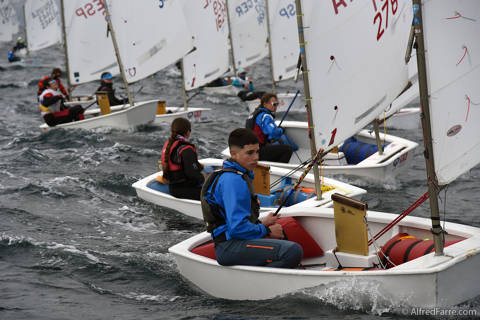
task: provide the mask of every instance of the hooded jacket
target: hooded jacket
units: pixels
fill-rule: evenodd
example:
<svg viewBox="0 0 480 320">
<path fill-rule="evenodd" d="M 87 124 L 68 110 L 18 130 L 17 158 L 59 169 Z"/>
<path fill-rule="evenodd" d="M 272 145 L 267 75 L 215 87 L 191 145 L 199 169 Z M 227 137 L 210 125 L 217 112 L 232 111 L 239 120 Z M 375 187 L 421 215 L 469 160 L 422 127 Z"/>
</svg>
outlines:
<svg viewBox="0 0 480 320">
<path fill-rule="evenodd" d="M 220 175 L 213 194 L 211 193 L 212 185 L 207 192 L 204 199 L 210 204 L 221 206 L 224 210 L 224 216 L 226 224 L 220 226 L 213 230 L 212 235 L 214 238 L 225 232 L 226 240 L 235 239 L 240 239 L 245 240 L 262 238 L 267 235 L 267 229 L 263 224 L 250 222 L 251 213 L 251 195 L 247 183 L 242 177 L 242 175 L 234 172 L 226 172 Z M 253 172 L 247 170 L 234 161 L 226 160 L 223 164 L 223 168 L 233 168 L 243 173 L 247 172 L 249 178 L 253 180 Z"/>
</svg>

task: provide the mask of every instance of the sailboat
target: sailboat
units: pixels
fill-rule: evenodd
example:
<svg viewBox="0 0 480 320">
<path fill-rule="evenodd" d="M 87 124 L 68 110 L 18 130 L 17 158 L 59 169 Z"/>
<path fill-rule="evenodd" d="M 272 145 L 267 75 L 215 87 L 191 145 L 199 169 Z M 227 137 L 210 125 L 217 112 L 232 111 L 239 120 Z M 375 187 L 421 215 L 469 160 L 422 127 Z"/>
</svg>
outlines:
<svg viewBox="0 0 480 320">
<path fill-rule="evenodd" d="M 106 9 L 103 2 L 99 2 L 94 6 L 87 0 L 65 1 L 60 1 L 64 32 L 64 44 L 66 60 L 67 80 L 67 85 L 70 96 L 72 86 L 98 80 L 103 72 L 109 72 L 116 76 L 121 71 L 114 49 L 113 32 L 107 28 Z M 84 112 L 85 120 L 76 121 L 55 126 L 55 128 L 71 128 L 92 129 L 102 127 L 109 127 L 121 129 L 131 129 L 139 125 L 148 123 L 154 120 L 159 101 L 154 100 L 135 103 L 130 99 L 129 104 L 110 107 L 89 109 Z M 40 128 L 45 131 L 52 129 L 44 123 Z M 82 102 L 91 104 L 92 99 Z"/>
<path fill-rule="evenodd" d="M 366 190 L 333 179 L 325 178 L 322 183 L 322 195 L 319 200 L 313 192 L 315 187 L 314 182 L 314 178 L 311 173 L 304 179 L 300 189 L 304 190 L 288 196 L 289 191 L 295 183 L 299 180 L 301 173 L 297 172 L 293 174 L 286 169 L 275 167 L 268 168 L 268 175 L 271 179 L 265 184 L 268 184 L 268 191 L 258 195 L 260 200 L 261 210 L 273 210 L 282 202 L 288 202 L 290 206 L 315 207 L 331 207 L 333 203 L 330 196 L 335 193 L 340 193 L 359 200 L 366 192 Z M 150 175 L 134 183 L 132 186 L 136 190 L 138 197 L 160 206 L 175 210 L 193 218 L 203 219 L 200 201 L 187 199 L 176 198 L 170 194 L 168 184 L 161 184 L 157 183 L 159 177 L 163 176 L 163 172 L 161 171 Z M 208 158 L 199 160 L 207 170 L 204 170 L 206 174 L 210 173 L 214 170 L 221 169 L 224 160 Z M 270 181 L 278 183 L 271 186 Z M 257 176 L 262 175 L 260 172 Z"/>
<path fill-rule="evenodd" d="M 296 18 L 295 3 L 291 0 L 265 0 L 265 14 L 267 22 L 268 46 L 268 51 L 272 81 L 272 92 L 276 93 L 278 101 L 277 113 L 284 112 L 290 107 L 289 112 L 305 112 L 305 102 L 302 96 L 289 92 L 281 92 L 277 93 L 276 83 L 293 78 L 297 75 L 297 66 L 299 51 Z M 247 101 L 249 111 L 252 112 L 257 108 L 260 103 L 260 99 Z"/>
<path fill-rule="evenodd" d="M 12 36 L 18 32 L 18 23 L 17 25 L 15 10 L 11 4 L 11 1 L 5 0 L 0 3 L 0 41 L 4 42 L 8 42 L 12 41 Z"/>
<path fill-rule="evenodd" d="M 431 219 L 368 211 L 366 204 L 335 195 L 334 209 L 324 208 L 286 208 L 281 214 L 292 219 L 303 227 L 301 244 L 304 248 L 303 269 L 282 269 L 246 266 L 221 267 L 212 255 L 211 235 L 203 232 L 168 249 L 174 256 L 181 275 L 209 294 L 223 299 L 246 300 L 269 299 L 294 292 L 310 290 L 317 295 L 327 294 L 337 286 L 351 285 L 353 290 L 359 288 L 374 301 L 383 298 L 394 306 L 409 307 L 439 307 L 457 305 L 480 295 L 480 279 L 477 275 L 480 264 L 480 228 L 446 222 L 441 227 L 437 200 L 439 188 L 446 185 L 480 162 L 480 152 L 476 147 L 480 142 L 480 137 L 476 128 L 480 113 L 471 105 L 478 100 L 477 84 L 480 79 L 480 61 L 478 37 L 480 30 L 478 22 L 479 3 L 474 0 L 446 0 L 428 1 L 414 0 L 415 20 L 415 34 L 418 45 L 417 59 L 419 74 L 429 191 L 418 200 L 430 199 Z M 353 46 L 361 46 L 363 50 L 345 50 L 349 52 L 361 53 L 366 64 L 371 57 L 378 65 L 369 83 L 363 83 L 371 88 L 370 93 L 374 102 L 385 94 L 397 94 L 406 79 L 401 69 L 393 70 L 393 65 L 383 70 L 386 44 L 395 39 L 395 32 L 401 32 L 403 23 L 410 24 L 411 5 L 406 2 L 396 2 L 398 6 L 388 7 L 389 25 L 385 25 L 386 13 L 380 6 L 380 1 L 358 2 L 333 2 L 310 0 L 296 0 L 298 16 L 301 42 L 307 43 L 301 60 L 309 65 L 309 76 L 315 75 L 319 78 L 310 82 L 312 89 L 320 91 L 325 89 L 316 82 L 326 74 L 316 75 L 319 44 L 315 44 L 315 38 L 322 32 L 329 32 L 333 38 L 342 28 L 354 33 L 362 30 Z M 326 49 L 342 67 L 347 68 L 337 51 Z M 352 90 L 356 98 L 366 97 L 364 90 Z M 302 13 L 302 4 L 313 4 L 312 10 Z M 371 24 L 374 16 L 379 16 L 383 24 Z M 378 115 L 376 108 L 370 112 L 369 121 Z M 390 90 L 374 90 L 379 86 L 391 87 Z M 360 86 L 364 79 L 359 78 L 352 81 Z M 367 33 L 359 26 L 370 25 Z M 322 148 L 327 146 L 319 139 Z M 308 20 L 314 14 L 316 20 Z M 308 22 L 304 30 L 303 21 Z M 361 69 L 363 65 L 353 65 Z M 343 86 L 348 84 L 344 78 Z M 365 110 L 359 110 L 361 116 Z"/>
<path fill-rule="evenodd" d="M 113 0 L 108 2 L 111 8 L 112 25 L 118 35 L 118 43 L 119 53 L 124 63 L 126 85 L 143 79 L 163 69 L 179 60 L 193 49 L 192 35 L 185 18 L 181 2 L 167 2 L 163 4 L 145 1 L 137 3 Z M 184 108 L 172 107 L 161 105 L 155 117 L 155 122 L 169 123 L 179 116 L 192 119 L 198 119 L 209 109 L 203 108 L 187 108 L 185 99 Z M 150 30 L 157 30 L 153 35 Z"/>
<path fill-rule="evenodd" d="M 298 146 L 298 150 L 291 157 L 289 163 L 282 163 L 262 161 L 264 165 L 277 166 L 292 169 L 312 157 L 311 136 L 309 127 L 314 127 L 315 139 L 321 142 L 320 146 L 325 150 L 327 146 L 339 146 L 322 158 L 322 171 L 328 177 L 341 175 L 351 178 L 360 178 L 379 184 L 391 183 L 409 167 L 417 143 L 409 140 L 379 132 L 379 130 L 361 130 L 373 120 L 370 114 L 378 112 L 376 116 L 383 112 L 407 85 L 407 66 L 404 59 L 411 25 L 406 25 L 396 33 L 396 40 L 382 46 L 388 51 L 389 58 L 371 56 L 367 64 L 359 59 L 365 55 L 355 55 L 347 49 L 346 43 L 357 44 L 356 50 L 365 50 L 354 37 L 362 37 L 341 27 L 335 35 L 329 34 L 330 26 L 326 26 L 324 30 L 320 30 L 317 41 L 324 44 L 323 49 L 318 50 L 317 57 L 327 57 L 323 59 L 312 59 L 313 68 L 318 71 L 312 74 L 311 78 L 316 89 L 312 95 L 316 107 L 308 114 L 314 120 L 309 123 L 296 121 L 283 121 L 281 125 L 288 137 Z M 402 70 L 402 78 L 394 81 L 395 87 L 389 88 L 380 84 L 373 88 L 375 75 L 367 67 L 375 68 L 386 63 L 387 60 L 396 66 L 384 65 L 385 70 L 398 68 Z M 370 93 L 373 89 L 384 93 L 375 100 Z M 350 132 L 343 140 L 339 140 L 340 132 Z M 402 21 L 408 19 L 406 13 L 402 11 Z M 228 147 L 221 152 L 228 157 Z M 367 29 L 372 26 L 362 26 L 363 30 Z M 364 79 L 363 83 L 357 80 L 360 78 Z"/>
<path fill-rule="evenodd" d="M 265 14 L 265 7 L 264 0 L 246 3 L 241 0 L 225 0 L 225 7 L 222 8 L 224 16 L 226 12 L 231 58 L 233 76 L 236 77 L 238 68 L 246 68 L 256 63 L 268 55 L 267 34 L 267 26 Z M 225 86 L 217 86 L 213 87 L 207 86 L 202 89 L 207 93 L 211 93 L 231 95 L 236 95 L 241 89 L 230 84 Z"/>
<path fill-rule="evenodd" d="M 25 35 L 28 52 L 37 51 L 62 42 L 62 36 L 59 18 L 59 11 L 55 1 L 51 0 L 26 0 L 24 7 L 25 29 Z"/>
</svg>

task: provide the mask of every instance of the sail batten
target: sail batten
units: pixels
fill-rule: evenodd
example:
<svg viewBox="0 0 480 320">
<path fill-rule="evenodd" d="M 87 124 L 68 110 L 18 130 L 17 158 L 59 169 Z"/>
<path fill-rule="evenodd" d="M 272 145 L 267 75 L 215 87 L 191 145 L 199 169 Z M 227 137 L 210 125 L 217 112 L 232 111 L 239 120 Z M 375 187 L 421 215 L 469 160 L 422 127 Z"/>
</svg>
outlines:
<svg viewBox="0 0 480 320">
<path fill-rule="evenodd" d="M 309 69 L 310 85 L 312 100 L 312 115 L 317 147 L 327 150 L 349 138 L 369 123 L 389 105 L 406 86 L 408 79 L 408 72 L 404 57 L 412 21 L 411 3 L 398 1 L 397 7 L 375 7 L 373 2 L 339 2 L 346 5 L 340 5 L 336 2 L 326 1 L 302 0 L 302 6 L 309 9 L 304 10 L 306 52 Z M 387 23 L 387 11 L 389 15 Z"/>
<path fill-rule="evenodd" d="M 422 9 L 426 51 L 425 55 L 426 61 L 434 159 L 436 177 L 440 185 L 448 184 L 480 162 L 480 132 L 477 127 L 480 120 L 480 95 L 477 87 L 480 82 L 480 44 L 477 37 L 480 32 L 480 2 L 473 0 L 450 1 L 443 0 L 425 2 Z"/>
</svg>

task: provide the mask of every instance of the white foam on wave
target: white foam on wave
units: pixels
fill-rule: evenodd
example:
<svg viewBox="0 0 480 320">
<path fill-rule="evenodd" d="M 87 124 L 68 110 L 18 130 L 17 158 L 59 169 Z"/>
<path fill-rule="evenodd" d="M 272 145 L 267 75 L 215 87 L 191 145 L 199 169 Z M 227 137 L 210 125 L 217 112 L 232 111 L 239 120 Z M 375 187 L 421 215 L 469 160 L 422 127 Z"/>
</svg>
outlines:
<svg viewBox="0 0 480 320">
<path fill-rule="evenodd" d="M 341 310 L 353 310 L 376 315 L 381 315 L 387 313 L 394 313 L 403 314 L 406 304 L 402 301 L 407 301 L 407 297 L 392 296 L 382 289 L 382 283 L 379 281 L 367 281 L 354 278 L 332 282 L 327 286 L 324 285 L 312 288 L 309 288 L 299 291 L 306 295 L 320 300 L 321 302 L 332 305 Z"/>
<path fill-rule="evenodd" d="M 86 251 L 79 250 L 79 249 L 72 245 L 67 245 L 61 244 L 54 242 L 51 243 L 46 245 L 46 248 L 49 249 L 55 250 L 59 249 L 63 251 L 72 253 L 84 256 L 94 263 L 99 263 L 100 261 L 101 260 L 92 254 Z"/>
<path fill-rule="evenodd" d="M 59 250 L 83 256 L 95 263 L 99 263 L 100 259 L 95 256 L 87 251 L 83 251 L 79 249 L 72 245 L 68 245 L 62 244 L 55 242 L 46 242 L 38 241 L 30 237 L 16 236 L 9 235 L 5 233 L 0 233 L 0 241 L 7 241 L 7 245 L 10 246 L 26 243 L 32 244 L 34 246 L 39 247 L 43 247 L 50 250 Z"/>
<path fill-rule="evenodd" d="M 170 302 L 175 300 L 179 297 L 177 296 L 171 297 L 163 295 L 153 295 L 142 293 L 132 292 L 128 292 L 130 293 L 121 294 L 117 294 L 120 296 L 138 301 L 149 302 Z"/>
</svg>

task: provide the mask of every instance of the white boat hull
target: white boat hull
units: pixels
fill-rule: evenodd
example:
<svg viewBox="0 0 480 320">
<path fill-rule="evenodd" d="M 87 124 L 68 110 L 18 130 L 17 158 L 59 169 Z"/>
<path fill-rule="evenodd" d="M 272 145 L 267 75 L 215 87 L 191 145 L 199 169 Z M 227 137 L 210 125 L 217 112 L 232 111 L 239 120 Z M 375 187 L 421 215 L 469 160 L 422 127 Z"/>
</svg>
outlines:
<svg viewBox="0 0 480 320">
<path fill-rule="evenodd" d="M 409 166 L 414 154 L 413 149 L 417 147 L 418 143 L 401 138 L 380 133 L 380 139 L 389 145 L 385 147 L 383 155 L 379 155 L 378 151 L 356 165 L 347 165 L 342 153 L 329 153 L 325 158 L 325 162 L 321 169 L 325 176 L 332 176 L 343 175 L 353 177 L 366 179 L 372 182 L 378 183 L 393 182 L 396 176 L 400 175 Z M 290 139 L 291 139 L 298 145 L 299 149 L 292 156 L 289 163 L 284 163 L 261 161 L 261 163 L 274 166 L 292 169 L 296 167 L 300 163 L 311 158 L 311 155 L 306 122 L 290 121 L 283 121 L 282 126 Z M 360 141 L 376 144 L 375 133 L 367 130 L 363 130 L 354 136 Z M 222 154 L 229 156 L 228 148 L 222 151 Z"/>
<path fill-rule="evenodd" d="M 171 195 L 147 187 L 150 183 L 155 181 L 157 176 L 163 173 L 157 172 L 136 182 L 132 185 L 136 190 L 138 197 L 154 204 L 172 209 L 194 218 L 203 219 L 200 201 L 177 198 Z M 322 195 L 322 200 L 317 200 L 313 198 L 293 206 L 322 207 L 329 207 L 333 205 L 330 197 L 332 193 L 340 193 L 355 198 L 360 199 L 362 195 L 366 193 L 366 190 L 331 179 L 325 178 L 324 185 L 331 186 L 337 188 Z M 289 172 L 289 170 L 280 168 L 271 167 L 270 172 L 271 182 L 275 181 Z M 217 159 L 204 159 L 199 161 L 206 166 L 221 167 L 223 160 Z M 302 185 L 309 188 L 314 188 L 314 179 L 312 174 L 308 174 Z M 294 183 L 302 173 L 298 173 L 291 178 Z M 262 209 L 271 211 L 273 208 L 262 208 Z"/>
<path fill-rule="evenodd" d="M 247 266 L 234 266 L 228 267 L 220 266 L 215 260 L 192 253 L 191 249 L 210 240 L 210 234 L 205 232 L 188 239 L 170 248 L 182 276 L 207 293 L 215 297 L 234 300 L 252 300 L 271 299 L 275 297 L 300 291 L 312 292 L 316 297 L 328 296 L 336 292 L 336 288 L 346 288 L 353 292 L 368 293 L 373 301 L 385 301 L 395 306 L 439 307 L 455 305 L 478 296 L 480 292 L 480 277 L 476 274 L 480 267 L 480 229 L 463 225 L 447 223 L 445 228 L 448 233 L 447 240 L 457 240 L 462 237 L 468 238 L 445 248 L 445 256 L 436 256 L 432 253 L 389 269 L 370 271 L 327 271 L 321 257 L 313 262 L 317 264 L 307 267 L 313 260 L 301 261 L 307 269 L 287 269 Z M 294 215 L 324 251 L 335 248 L 335 231 L 332 208 L 286 208 L 282 213 L 283 217 Z M 407 217 L 376 242 L 382 246 L 386 241 L 399 232 L 406 232 L 421 239 L 429 236 L 431 224 L 429 219 L 414 217 Z M 369 211 L 368 218 L 370 229 L 373 235 L 398 215 Z"/>
<path fill-rule="evenodd" d="M 149 123 L 154 120 L 157 108 L 157 100 L 152 100 L 135 103 L 133 107 L 129 107 L 129 105 L 111 106 L 112 113 L 105 115 L 101 115 L 99 109 L 89 109 L 84 112 L 85 120 L 77 121 L 58 125 L 54 127 L 49 127 L 48 125 L 44 124 L 40 126 L 40 130 L 47 131 L 55 128 L 74 129 L 92 129 L 102 127 L 107 127 L 126 130 L 131 129 L 137 126 Z"/>
<path fill-rule="evenodd" d="M 168 124 L 172 122 L 176 118 L 180 117 L 187 118 L 191 122 L 203 122 L 208 120 L 208 115 L 211 110 L 210 108 L 188 108 L 188 110 L 184 110 L 183 108 L 177 108 L 167 107 L 167 113 L 160 115 L 157 114 L 155 118 L 155 123 L 161 123 Z"/>
<path fill-rule="evenodd" d="M 295 97 L 295 93 L 278 93 L 277 96 L 279 105 L 276 112 L 279 113 L 286 112 L 292 101 Z M 294 112 L 298 113 L 301 112 L 305 112 L 305 101 L 302 95 L 299 94 L 295 100 L 289 112 Z M 247 101 L 249 112 L 252 113 L 260 104 L 260 99 L 254 99 L 256 100 Z"/>
</svg>

